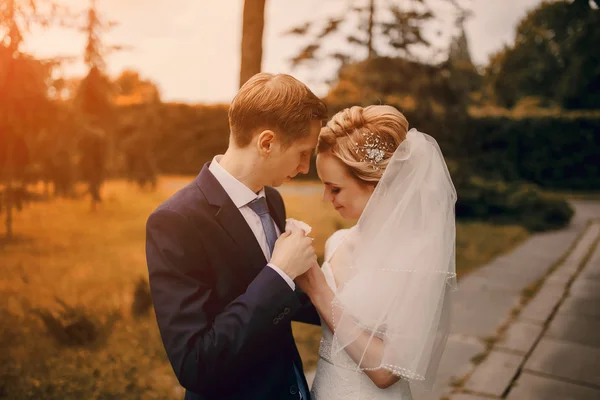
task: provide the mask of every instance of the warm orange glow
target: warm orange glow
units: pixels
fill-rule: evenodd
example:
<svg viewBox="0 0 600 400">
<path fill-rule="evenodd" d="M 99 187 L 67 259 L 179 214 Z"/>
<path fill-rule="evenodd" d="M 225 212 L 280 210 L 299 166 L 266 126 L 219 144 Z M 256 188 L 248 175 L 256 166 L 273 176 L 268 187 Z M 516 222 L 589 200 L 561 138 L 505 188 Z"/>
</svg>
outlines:
<svg viewBox="0 0 600 400">
<path fill-rule="evenodd" d="M 132 50 L 112 55 L 108 63 L 109 71 L 115 75 L 125 68 L 135 69 L 158 83 L 165 99 L 189 102 L 229 102 L 236 92 L 238 83 L 242 0 L 213 1 L 209 0 L 149 0 L 98 0 L 101 12 L 121 24 L 105 35 L 105 42 L 132 46 Z M 344 1 L 305 0 L 301 1 L 277 0 L 267 1 L 263 69 L 270 72 L 290 73 L 310 85 L 317 94 L 324 95 L 327 89 L 320 79 L 331 71 L 334 65 L 320 64 L 316 70 L 304 69 L 292 70 L 288 60 L 304 42 L 298 39 L 282 35 L 284 31 L 311 18 L 339 13 Z M 488 54 L 497 50 L 514 36 L 514 26 L 526 11 L 541 0 L 509 0 L 501 2 L 492 2 L 485 0 L 471 0 L 467 3 L 476 16 L 466 24 L 474 60 L 480 64 L 487 63 Z M 27 39 L 26 47 L 41 56 L 68 55 L 80 55 L 84 46 L 84 36 L 76 32 L 54 29 L 47 32 L 37 31 Z M 82 75 L 85 70 L 80 62 L 65 68 L 65 73 Z M 75 9 L 83 9 L 88 3 L 83 0 L 59 0 Z M 453 16 L 446 12 L 448 21 L 440 27 L 446 31 L 451 28 Z M 335 49 L 345 46 L 341 41 L 334 41 L 328 46 Z M 445 32 L 440 42 L 447 42 L 449 32 Z"/>
</svg>

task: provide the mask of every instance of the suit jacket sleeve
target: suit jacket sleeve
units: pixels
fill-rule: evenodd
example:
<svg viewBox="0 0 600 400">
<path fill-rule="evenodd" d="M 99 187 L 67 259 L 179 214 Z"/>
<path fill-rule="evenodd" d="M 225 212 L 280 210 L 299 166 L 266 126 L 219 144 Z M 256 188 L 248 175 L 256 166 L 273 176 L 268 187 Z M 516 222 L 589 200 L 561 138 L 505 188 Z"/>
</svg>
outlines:
<svg viewBox="0 0 600 400">
<path fill-rule="evenodd" d="M 286 327 L 289 319 L 301 308 L 301 302 L 285 281 L 272 268 L 263 268 L 244 293 L 230 303 L 218 313 L 211 312 L 212 272 L 202 244 L 198 242 L 196 229 L 186 217 L 171 209 L 163 209 L 153 212 L 147 222 L 146 250 L 151 292 L 161 335 L 167 354 L 180 383 L 184 388 L 197 393 L 219 393 L 219 389 L 230 384 L 230 373 L 248 366 L 254 352 L 261 350 L 261 344 L 268 344 L 269 339 Z M 290 308 L 284 319 L 276 319 L 285 308 Z"/>
<path fill-rule="evenodd" d="M 302 306 L 298 310 L 293 316 L 292 319 L 295 321 L 309 324 L 314 325 L 321 325 L 321 322 L 319 314 L 307 295 L 300 289 L 296 289 L 296 294 L 299 299 Z"/>
</svg>

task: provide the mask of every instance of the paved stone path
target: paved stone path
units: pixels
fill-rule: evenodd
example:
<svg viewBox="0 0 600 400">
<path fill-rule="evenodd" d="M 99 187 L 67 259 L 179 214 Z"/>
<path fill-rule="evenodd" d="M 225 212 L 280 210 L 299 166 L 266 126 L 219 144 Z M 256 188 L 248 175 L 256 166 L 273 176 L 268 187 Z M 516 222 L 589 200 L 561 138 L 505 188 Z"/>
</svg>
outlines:
<svg viewBox="0 0 600 400">
<path fill-rule="evenodd" d="M 415 400 L 473 400 L 505 398 L 511 400 L 600 399 L 600 300 L 600 250 L 597 241 L 600 236 L 600 202 L 584 201 L 573 201 L 576 213 L 569 227 L 563 230 L 534 235 L 519 247 L 459 280 L 459 290 L 454 297 L 451 334 L 439 368 L 436 386 L 430 393 L 413 388 Z M 315 373 L 308 373 L 307 377 L 311 381 Z"/>
<path fill-rule="evenodd" d="M 560 399 L 600 399 L 600 307 L 600 252 L 596 243 L 600 237 L 600 202 L 573 201 L 576 213 L 568 229 L 535 235 L 512 252 L 500 257 L 461 280 L 453 308 L 452 334 L 440 366 L 437 385 L 432 392 L 415 391 L 415 400 L 437 400 L 444 397 L 453 400 L 473 400 L 495 398 L 507 398 L 511 400 Z M 531 298 L 527 300 L 526 292 L 534 292 Z"/>
</svg>

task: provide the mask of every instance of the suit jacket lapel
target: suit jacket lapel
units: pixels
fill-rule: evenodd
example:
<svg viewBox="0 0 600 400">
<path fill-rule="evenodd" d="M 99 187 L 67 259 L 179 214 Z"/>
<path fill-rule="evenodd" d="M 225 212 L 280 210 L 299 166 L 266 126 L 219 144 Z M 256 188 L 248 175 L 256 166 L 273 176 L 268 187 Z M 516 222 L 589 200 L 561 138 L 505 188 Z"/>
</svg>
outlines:
<svg viewBox="0 0 600 400">
<path fill-rule="evenodd" d="M 219 223 L 227 232 L 240 249 L 245 253 L 253 265 L 262 266 L 266 265 L 266 261 L 262 250 L 251 229 L 235 204 L 231 201 L 224 203 L 216 215 L 216 218 Z"/>
<path fill-rule="evenodd" d="M 197 184 L 204 194 L 210 204 L 218 208 L 215 217 L 217 221 L 227 233 L 253 267 L 257 268 L 261 268 L 265 266 L 267 262 L 260 246 L 248 224 L 238 209 L 214 176 L 208 169 L 209 163 L 207 163 L 202 170 L 196 179 Z M 245 268 L 243 269 L 255 274 L 256 270 Z"/>
</svg>

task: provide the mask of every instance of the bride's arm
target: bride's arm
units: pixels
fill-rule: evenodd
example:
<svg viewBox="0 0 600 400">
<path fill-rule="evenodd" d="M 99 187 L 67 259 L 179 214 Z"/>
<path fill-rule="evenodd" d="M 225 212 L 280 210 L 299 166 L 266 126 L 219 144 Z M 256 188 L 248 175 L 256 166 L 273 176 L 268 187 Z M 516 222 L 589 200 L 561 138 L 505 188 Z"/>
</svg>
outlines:
<svg viewBox="0 0 600 400">
<path fill-rule="evenodd" d="M 331 331 L 335 332 L 332 304 L 335 297 L 334 293 L 326 282 L 323 273 L 316 263 L 307 273 L 296 279 L 296 283 L 306 292 L 319 313 L 328 326 Z M 364 331 L 358 338 L 349 345 L 345 347 L 345 350 L 357 365 L 361 363 L 368 365 L 377 363 L 381 359 L 384 343 L 379 337 L 374 336 L 368 331 Z M 366 374 L 374 383 L 378 387 L 384 389 L 396 383 L 400 378 L 387 369 L 381 368 L 373 370 L 363 370 Z"/>
</svg>

